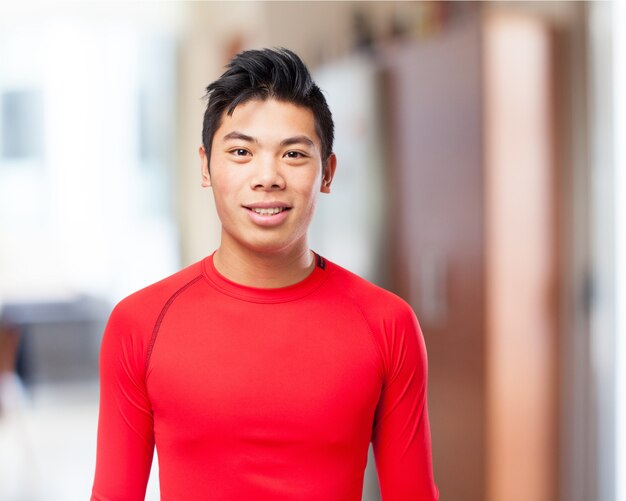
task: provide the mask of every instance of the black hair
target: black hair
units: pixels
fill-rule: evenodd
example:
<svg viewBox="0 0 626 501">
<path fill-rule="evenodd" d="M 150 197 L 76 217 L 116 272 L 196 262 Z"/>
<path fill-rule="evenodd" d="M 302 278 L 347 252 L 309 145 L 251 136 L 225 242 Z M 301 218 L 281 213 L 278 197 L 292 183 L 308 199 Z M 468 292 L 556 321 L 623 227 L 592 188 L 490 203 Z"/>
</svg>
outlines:
<svg viewBox="0 0 626 501">
<path fill-rule="evenodd" d="M 299 105 L 310 109 L 314 115 L 316 131 L 321 141 L 323 166 L 332 152 L 334 137 L 334 125 L 331 113 L 325 98 L 320 89 L 313 81 L 307 68 L 299 56 L 284 47 L 275 49 L 249 50 L 238 53 L 230 62 L 221 77 L 206 87 L 207 105 L 203 121 L 202 140 L 209 162 L 214 134 L 221 124 L 221 120 L 225 111 L 230 116 L 238 105 L 254 99 L 264 100 L 271 98 Z"/>
</svg>

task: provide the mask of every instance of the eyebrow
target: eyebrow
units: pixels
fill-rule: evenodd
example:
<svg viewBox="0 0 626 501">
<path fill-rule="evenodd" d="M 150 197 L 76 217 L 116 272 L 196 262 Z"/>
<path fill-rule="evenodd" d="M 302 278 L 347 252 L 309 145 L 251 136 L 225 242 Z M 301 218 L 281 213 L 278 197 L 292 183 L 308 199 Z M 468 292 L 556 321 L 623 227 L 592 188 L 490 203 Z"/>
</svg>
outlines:
<svg viewBox="0 0 626 501">
<path fill-rule="evenodd" d="M 312 147 L 316 146 L 311 139 L 304 135 L 300 135 L 284 139 L 280 144 L 283 146 L 288 146 L 296 144 L 303 144 Z"/>
<path fill-rule="evenodd" d="M 280 142 L 281 147 L 289 146 L 297 144 L 303 144 L 310 147 L 315 147 L 315 143 L 311 139 L 305 135 L 300 135 L 291 137 L 285 139 Z M 235 140 L 240 140 L 253 143 L 258 143 L 257 139 L 253 137 L 237 131 L 233 131 L 225 135 L 223 138 L 224 141 Z"/>
<path fill-rule="evenodd" d="M 248 142 L 258 142 L 256 139 L 250 136 L 237 131 L 233 131 L 225 135 L 223 138 L 224 141 L 233 140 L 242 140 Z"/>
</svg>

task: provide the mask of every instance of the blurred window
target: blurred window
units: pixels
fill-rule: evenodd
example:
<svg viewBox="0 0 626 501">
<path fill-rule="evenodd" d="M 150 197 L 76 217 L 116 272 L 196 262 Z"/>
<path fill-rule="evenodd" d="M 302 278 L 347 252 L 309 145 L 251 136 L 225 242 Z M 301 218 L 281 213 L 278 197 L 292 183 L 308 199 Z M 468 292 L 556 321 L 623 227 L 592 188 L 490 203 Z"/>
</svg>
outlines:
<svg viewBox="0 0 626 501">
<path fill-rule="evenodd" d="M 178 269 L 178 241 L 173 210 L 173 170 L 176 133 L 175 115 L 176 43 L 171 28 L 130 20 L 111 6 L 111 15 L 103 16 L 89 10 L 24 19 L 4 26 L 0 32 L 0 205 L 0 301 L 16 297 L 43 298 L 85 293 L 115 300 Z"/>
<path fill-rule="evenodd" d="M 41 130 L 42 116 L 41 93 L 36 90 L 28 89 L 22 89 L 3 92 L 0 105 L 2 112 L 2 156 L 4 160 L 9 160 L 36 157 L 41 154 Z"/>
</svg>

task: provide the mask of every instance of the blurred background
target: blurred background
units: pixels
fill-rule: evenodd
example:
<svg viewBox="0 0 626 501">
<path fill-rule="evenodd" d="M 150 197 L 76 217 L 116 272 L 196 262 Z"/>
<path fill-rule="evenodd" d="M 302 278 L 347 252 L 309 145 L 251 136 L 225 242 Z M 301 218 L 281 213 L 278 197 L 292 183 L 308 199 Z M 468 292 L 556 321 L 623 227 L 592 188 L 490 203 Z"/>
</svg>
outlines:
<svg viewBox="0 0 626 501">
<path fill-rule="evenodd" d="M 229 58 L 242 49 L 285 45 L 302 55 L 325 93 L 336 119 L 338 169 L 331 196 L 322 196 L 310 238 L 316 251 L 406 298 L 416 311 L 426 338 L 430 366 L 429 399 L 436 481 L 445 501 L 626 501 L 626 37 L 626 9 L 618 2 L 388 2 L 0 2 L 0 501 L 67 501 L 88 499 L 94 470 L 98 399 L 97 358 L 102 330 L 112 306 L 126 295 L 208 255 L 219 243 L 219 227 L 209 191 L 201 191 L 199 159 L 204 87 L 220 75 Z M 379 500 L 374 466 L 370 456 L 362 499 Z M 147 499 L 159 499 L 155 464 Z"/>
</svg>

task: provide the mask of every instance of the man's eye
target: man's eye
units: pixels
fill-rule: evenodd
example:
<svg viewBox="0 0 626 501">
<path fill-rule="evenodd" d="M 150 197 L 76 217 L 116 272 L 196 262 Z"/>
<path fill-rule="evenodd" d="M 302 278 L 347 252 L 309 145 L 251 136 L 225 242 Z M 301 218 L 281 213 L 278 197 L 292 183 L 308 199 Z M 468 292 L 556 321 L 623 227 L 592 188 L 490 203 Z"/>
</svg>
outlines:
<svg viewBox="0 0 626 501">
<path fill-rule="evenodd" d="M 305 156 L 302 152 L 296 151 L 289 151 L 284 155 L 288 158 L 291 158 L 295 159 L 300 158 L 304 158 Z"/>
<path fill-rule="evenodd" d="M 250 153 L 246 150 L 241 148 L 236 148 L 238 149 L 231 150 L 231 153 L 236 156 L 245 156 L 249 154 Z"/>
</svg>

